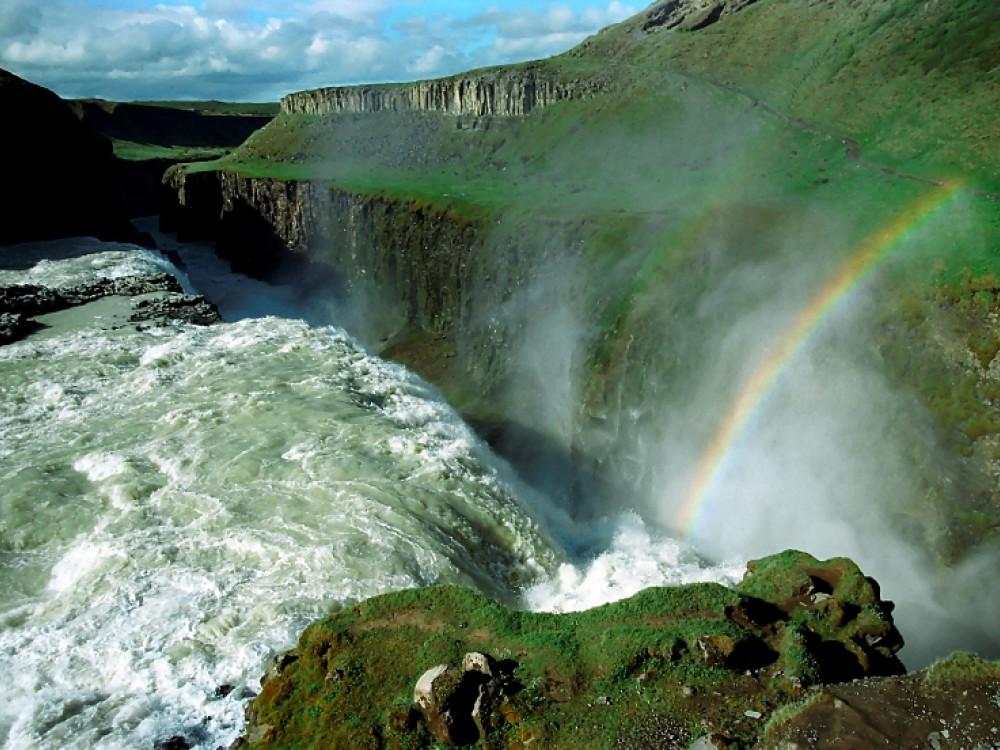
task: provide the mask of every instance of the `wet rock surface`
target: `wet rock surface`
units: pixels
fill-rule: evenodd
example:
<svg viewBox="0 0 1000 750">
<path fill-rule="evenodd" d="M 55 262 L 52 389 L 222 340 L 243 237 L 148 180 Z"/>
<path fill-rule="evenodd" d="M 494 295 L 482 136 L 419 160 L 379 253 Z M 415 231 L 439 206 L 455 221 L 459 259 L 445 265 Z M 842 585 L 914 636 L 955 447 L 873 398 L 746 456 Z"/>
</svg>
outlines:
<svg viewBox="0 0 1000 750">
<path fill-rule="evenodd" d="M 0 310 L 10 313 L 18 313 L 29 316 L 49 313 L 94 301 L 109 296 L 124 296 L 131 297 L 158 292 L 181 294 L 183 289 L 174 277 L 166 273 L 154 273 L 114 278 L 102 279 L 93 283 L 60 288 L 53 288 L 35 285 L 18 285 L 0 288 Z"/>
<path fill-rule="evenodd" d="M 108 297 L 133 297 L 132 310 L 127 320 L 131 323 L 165 324 L 173 320 L 198 325 L 209 325 L 223 321 L 216 306 L 201 296 L 184 294 L 176 278 L 166 273 L 151 273 L 104 279 L 92 283 L 60 288 L 52 288 L 35 285 L 17 285 L 0 288 L 0 344 L 13 342 L 29 334 L 40 326 L 33 317 L 87 304 Z"/>
<path fill-rule="evenodd" d="M 171 296 L 135 301 L 128 322 L 149 322 L 165 324 L 171 321 L 178 321 L 198 325 L 210 325 L 222 321 L 219 311 L 213 303 L 198 295 L 169 295 Z"/>
<path fill-rule="evenodd" d="M 4 312 L 0 314 L 0 345 L 14 341 L 26 335 L 36 326 L 31 319 L 23 314 L 19 313 L 14 313 Z"/>
</svg>

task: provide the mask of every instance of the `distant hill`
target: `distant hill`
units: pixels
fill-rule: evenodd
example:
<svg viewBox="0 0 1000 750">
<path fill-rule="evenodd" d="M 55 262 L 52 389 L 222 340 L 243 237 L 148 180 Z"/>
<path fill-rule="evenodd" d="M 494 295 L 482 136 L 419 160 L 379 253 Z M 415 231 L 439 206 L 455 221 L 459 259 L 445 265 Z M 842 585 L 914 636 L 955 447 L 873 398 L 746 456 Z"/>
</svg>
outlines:
<svg viewBox="0 0 1000 750">
<path fill-rule="evenodd" d="M 226 155 L 257 130 L 269 123 L 278 110 L 278 104 L 230 103 L 213 101 L 195 102 L 143 102 L 121 103 L 95 99 L 70 101 L 70 107 L 90 130 L 109 140 L 113 144 L 123 199 L 130 217 L 157 214 L 160 204 L 160 184 L 165 171 L 175 163 L 212 159 Z"/>
<path fill-rule="evenodd" d="M 256 130 L 266 125 L 278 111 L 278 104 L 225 103 L 221 102 L 143 102 L 121 103 L 95 99 L 71 101 L 71 107 L 90 129 L 112 141 L 119 158 L 130 160 L 157 158 L 187 159 L 216 157 L 239 145 Z"/>
</svg>

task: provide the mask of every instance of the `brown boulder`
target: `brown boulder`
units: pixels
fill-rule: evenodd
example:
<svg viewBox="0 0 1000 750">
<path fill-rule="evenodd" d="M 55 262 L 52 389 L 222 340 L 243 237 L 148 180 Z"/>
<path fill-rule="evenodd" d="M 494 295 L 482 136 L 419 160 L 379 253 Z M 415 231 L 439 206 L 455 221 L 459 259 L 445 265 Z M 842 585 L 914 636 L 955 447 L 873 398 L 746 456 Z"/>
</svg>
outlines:
<svg viewBox="0 0 1000 750">
<path fill-rule="evenodd" d="M 771 721 L 756 750 L 835 750 L 865 749 L 874 747 L 929 748 L 936 750 L 966 750 L 997 747 L 1000 742 L 1000 707 L 996 698 L 1000 691 L 1000 665 L 983 661 L 971 654 L 956 654 L 925 671 L 903 676 L 871 679 L 817 688 L 796 706 L 785 710 L 785 719 Z"/>
<path fill-rule="evenodd" d="M 413 700 L 423 718 L 427 729 L 437 741 L 449 746 L 458 746 L 472 744 L 487 736 L 494 727 L 499 710 L 498 689 L 494 682 L 490 657 L 479 653 L 470 653 L 465 656 L 461 672 L 448 665 L 438 665 L 426 671 L 419 679 L 414 690 Z"/>
</svg>

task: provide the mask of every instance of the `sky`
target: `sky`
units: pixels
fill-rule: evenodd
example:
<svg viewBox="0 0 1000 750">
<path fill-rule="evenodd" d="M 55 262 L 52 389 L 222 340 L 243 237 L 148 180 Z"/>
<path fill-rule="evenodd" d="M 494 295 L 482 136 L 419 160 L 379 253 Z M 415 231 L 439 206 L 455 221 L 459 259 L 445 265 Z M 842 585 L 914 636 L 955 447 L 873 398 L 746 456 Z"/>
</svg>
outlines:
<svg viewBox="0 0 1000 750">
<path fill-rule="evenodd" d="M 374 82 L 402 81 L 443 76 L 478 67 L 541 58 L 567 50 L 601 28 L 631 16 L 647 5 L 648 1 L 593 0 L 199 0 L 0 0 L 0 67 L 54 91 L 65 98 L 98 97 L 117 101 L 193 99 L 240 101 L 275 101 L 286 93 L 324 86 Z"/>
</svg>

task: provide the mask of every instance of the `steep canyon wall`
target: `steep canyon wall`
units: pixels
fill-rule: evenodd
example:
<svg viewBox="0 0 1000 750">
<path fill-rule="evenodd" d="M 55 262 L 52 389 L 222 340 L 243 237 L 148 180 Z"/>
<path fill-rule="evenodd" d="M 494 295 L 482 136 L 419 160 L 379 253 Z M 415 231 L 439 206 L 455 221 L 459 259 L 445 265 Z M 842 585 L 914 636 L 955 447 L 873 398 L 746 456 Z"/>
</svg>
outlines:
<svg viewBox="0 0 1000 750">
<path fill-rule="evenodd" d="M 536 63 L 508 68 L 489 69 L 452 77 L 404 84 L 389 84 L 326 88 L 289 94 L 281 102 L 282 113 L 291 114 L 322 115 L 381 112 L 424 111 L 456 116 L 520 116 L 562 100 L 589 98 L 607 89 L 611 82 L 603 78 L 561 76 Z"/>
<path fill-rule="evenodd" d="M 596 222 L 534 217 L 522 220 L 512 217 L 470 219 L 446 208 L 398 198 L 347 191 L 322 182 L 247 177 L 223 171 L 189 172 L 179 169 L 168 172 L 167 202 L 161 215 L 163 227 L 189 239 L 216 239 L 218 253 L 230 261 L 234 269 L 262 276 L 290 260 L 309 267 L 297 276 L 353 319 L 354 326 L 340 314 L 336 320 L 376 348 L 389 337 L 393 356 L 424 373 L 481 426 L 490 440 L 508 443 L 514 451 L 524 449 L 526 435 L 542 439 L 567 462 L 578 436 L 575 424 L 579 397 L 570 381 L 570 359 L 585 356 L 586 345 L 564 345 L 549 339 L 549 325 L 564 325 L 568 301 L 598 315 L 602 301 L 582 301 L 587 284 L 578 255 L 599 229 Z M 531 349 L 567 377 L 551 379 L 549 369 L 525 374 L 522 351 Z M 392 327 L 373 332 L 374 320 L 389 320 Z M 519 382 L 536 378 L 527 399 Z M 395 348 L 396 336 L 406 342 Z"/>
<path fill-rule="evenodd" d="M 330 187 L 322 181 L 301 181 L 246 177 L 223 171 L 185 173 L 174 169 L 166 178 L 170 190 L 161 215 L 164 229 L 178 231 L 183 239 L 216 239 L 219 255 L 229 260 L 235 270 L 262 275 L 285 260 L 297 259 L 319 264 L 335 272 L 346 285 L 375 284 L 397 298 L 409 321 L 438 332 L 450 330 L 462 309 L 462 293 L 468 283 L 465 264 L 476 243 L 476 225 L 413 203 L 374 196 L 366 196 Z"/>
<path fill-rule="evenodd" d="M 66 102 L 52 92 L 0 69 L 0 104 L 3 108 L 6 138 L 9 145 L 4 162 L 7 178 L 0 183 L 0 204 L 4 212 L 0 228 L 0 245 L 80 235 L 95 236 L 101 239 L 129 242 L 147 242 L 129 223 L 118 187 L 111 143 L 93 134 L 77 119 Z"/>
</svg>

